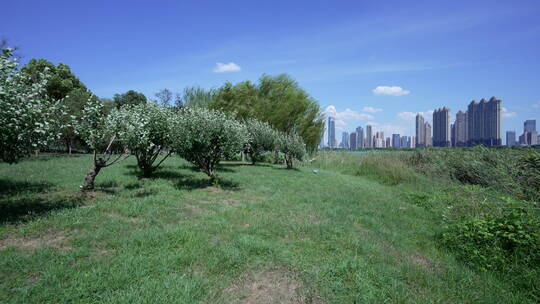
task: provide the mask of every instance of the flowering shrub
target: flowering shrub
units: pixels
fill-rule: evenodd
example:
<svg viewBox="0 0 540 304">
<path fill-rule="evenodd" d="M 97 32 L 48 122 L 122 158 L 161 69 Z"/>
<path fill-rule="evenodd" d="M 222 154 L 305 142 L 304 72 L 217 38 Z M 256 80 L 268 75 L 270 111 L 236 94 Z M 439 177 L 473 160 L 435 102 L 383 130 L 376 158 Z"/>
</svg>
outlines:
<svg viewBox="0 0 540 304">
<path fill-rule="evenodd" d="M 248 141 L 248 134 L 244 125 L 225 114 L 219 111 L 196 107 L 192 108 L 187 107 L 175 114 L 171 133 L 173 144 L 172 143 L 173 150 L 186 160 L 196 165 L 214 181 L 216 180 L 216 167 L 221 159 L 231 157 L 240 152 Z"/>
<path fill-rule="evenodd" d="M 279 134 L 278 144 L 278 148 L 285 156 L 285 161 L 288 169 L 293 168 L 293 160 L 296 159 L 302 161 L 306 153 L 306 147 L 302 139 L 298 134 L 293 132 L 289 134 L 283 133 Z"/>
<path fill-rule="evenodd" d="M 272 129 L 270 125 L 264 122 L 259 121 L 255 119 L 248 119 L 245 123 L 249 137 L 248 145 L 246 146 L 245 151 L 249 155 L 254 165 L 257 161 L 261 161 L 262 155 L 265 152 L 271 151 L 275 150 L 277 142 L 277 132 Z"/>
<path fill-rule="evenodd" d="M 138 166 L 142 170 L 143 176 L 147 177 L 151 175 L 159 166 L 171 153 L 169 147 L 171 143 L 171 110 L 166 107 L 162 107 L 152 103 L 145 103 L 137 105 L 124 107 L 111 113 L 111 120 L 117 127 L 119 132 L 118 139 L 122 146 L 128 149 L 130 153 L 136 157 Z M 166 153 L 156 165 L 154 164 L 162 153 Z"/>
<path fill-rule="evenodd" d="M 0 160 L 5 162 L 12 163 L 40 148 L 45 146 L 60 135 L 56 117 L 63 110 L 58 101 L 47 98 L 45 88 L 47 83 L 48 75 L 43 73 L 38 82 L 32 84 L 27 75 L 17 70 L 18 62 L 12 55 L 11 49 L 2 49 L 0 56 Z"/>
<path fill-rule="evenodd" d="M 98 99 L 94 98 L 90 98 L 83 109 L 80 118 L 75 125 L 75 130 L 92 150 L 94 155 L 93 160 L 93 169 L 87 174 L 81 187 L 81 191 L 92 190 L 94 187 L 94 182 L 96 177 L 102 169 L 118 162 L 122 157 L 124 153 L 113 153 L 113 145 L 122 133 L 117 119 L 115 119 L 113 114 L 105 115 L 103 103 Z"/>
</svg>

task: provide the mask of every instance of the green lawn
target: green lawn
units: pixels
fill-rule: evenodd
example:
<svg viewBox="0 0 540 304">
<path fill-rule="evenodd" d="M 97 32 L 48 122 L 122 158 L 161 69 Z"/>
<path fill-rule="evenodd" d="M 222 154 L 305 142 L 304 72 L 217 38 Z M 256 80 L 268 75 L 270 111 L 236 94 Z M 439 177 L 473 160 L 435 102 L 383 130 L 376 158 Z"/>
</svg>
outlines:
<svg viewBox="0 0 540 304">
<path fill-rule="evenodd" d="M 41 156 L 14 165 L 0 164 L 0 303 L 530 303 L 525 295 L 491 274 L 474 272 L 455 260 L 453 256 L 437 245 L 436 236 L 440 228 L 432 214 L 422 208 L 408 203 L 400 187 L 384 185 L 365 177 L 356 177 L 323 170 L 316 173 L 309 167 L 286 171 L 283 166 L 224 163 L 220 169 L 221 187 L 208 185 L 206 177 L 178 158 L 170 158 L 152 179 L 138 179 L 134 158 L 104 169 L 97 178 L 97 190 L 82 197 L 77 189 L 91 164 L 90 156 Z"/>
</svg>

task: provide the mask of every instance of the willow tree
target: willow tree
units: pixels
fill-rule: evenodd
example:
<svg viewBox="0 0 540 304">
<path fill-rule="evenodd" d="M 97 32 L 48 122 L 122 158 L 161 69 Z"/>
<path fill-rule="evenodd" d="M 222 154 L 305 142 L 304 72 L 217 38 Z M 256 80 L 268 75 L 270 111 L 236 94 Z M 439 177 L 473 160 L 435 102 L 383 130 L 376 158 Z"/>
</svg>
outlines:
<svg viewBox="0 0 540 304">
<path fill-rule="evenodd" d="M 318 103 L 294 80 L 285 74 L 275 76 L 263 75 L 256 84 L 247 81 L 241 82 L 235 85 L 229 82 L 218 89 L 215 97 L 209 107 L 234 114 L 237 119 L 243 120 L 253 118 L 269 123 L 275 129 L 286 133 L 297 132 L 302 138 L 309 150 L 315 150 L 320 140 L 324 124 L 322 112 Z"/>
</svg>

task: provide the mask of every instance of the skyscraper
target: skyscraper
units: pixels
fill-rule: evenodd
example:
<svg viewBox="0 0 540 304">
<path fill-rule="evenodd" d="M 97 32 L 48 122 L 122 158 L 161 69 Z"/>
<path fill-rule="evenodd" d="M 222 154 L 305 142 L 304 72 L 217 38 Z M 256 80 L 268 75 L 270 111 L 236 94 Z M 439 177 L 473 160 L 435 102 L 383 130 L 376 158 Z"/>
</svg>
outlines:
<svg viewBox="0 0 540 304">
<path fill-rule="evenodd" d="M 402 136 L 401 139 L 400 146 L 401 148 L 405 148 L 408 147 L 409 138 L 406 136 Z"/>
<path fill-rule="evenodd" d="M 349 149 L 349 133 L 347 132 L 342 132 L 342 135 L 341 148 L 345 149 Z"/>
<path fill-rule="evenodd" d="M 332 149 L 337 147 L 336 146 L 335 129 L 335 119 L 332 117 L 328 117 L 328 147 Z"/>
<path fill-rule="evenodd" d="M 434 111 L 433 116 L 433 146 L 443 147 L 447 147 L 451 146 L 451 141 L 450 118 L 450 111 L 447 107 L 443 107 L 438 109 Z"/>
<path fill-rule="evenodd" d="M 479 102 L 473 101 L 469 104 L 467 112 L 467 145 L 472 146 L 481 144 L 489 146 L 501 145 L 500 127 L 501 123 L 500 112 L 501 114 L 501 101 L 495 97 L 493 97 L 488 102 L 485 98 Z"/>
<path fill-rule="evenodd" d="M 421 114 L 417 114 L 416 117 L 416 138 L 418 139 L 416 145 L 418 147 L 425 147 L 426 131 L 426 127 L 425 123 L 424 118 Z"/>
<path fill-rule="evenodd" d="M 364 148 L 365 143 L 364 132 L 363 128 L 359 126 L 359 127 L 356 128 L 356 147 L 357 149 L 361 149 Z"/>
<path fill-rule="evenodd" d="M 384 147 L 390 148 L 391 146 L 392 148 L 392 142 L 390 137 L 387 137 L 385 143 Z"/>
<path fill-rule="evenodd" d="M 411 148 L 415 148 L 416 146 L 416 136 L 411 136 L 409 139 L 409 143 L 408 147 Z"/>
<path fill-rule="evenodd" d="M 455 139 L 453 139 L 455 146 L 460 147 L 466 146 L 467 144 L 467 115 L 464 111 L 459 110 L 456 115 L 456 119 L 454 125 L 455 130 L 454 133 Z"/>
<path fill-rule="evenodd" d="M 351 131 L 349 140 L 350 146 L 350 150 L 356 150 L 358 148 L 357 145 L 357 134 L 356 132 L 352 132 Z"/>
<path fill-rule="evenodd" d="M 506 134 L 506 145 L 509 146 L 515 146 L 516 144 L 516 132 L 514 131 L 507 131 Z"/>
<path fill-rule="evenodd" d="M 400 134 L 392 134 L 392 147 L 397 148 L 401 147 L 401 138 Z"/>
<path fill-rule="evenodd" d="M 524 132 L 528 132 L 537 131 L 536 128 L 536 120 L 534 119 L 529 119 L 531 120 L 526 120 L 524 123 Z"/>
<path fill-rule="evenodd" d="M 433 145 L 432 136 L 432 125 L 427 122 L 426 121 L 424 125 L 425 127 L 425 136 L 424 141 L 425 147 L 428 147 Z M 417 139 L 418 141 L 418 138 Z"/>
<path fill-rule="evenodd" d="M 538 143 L 538 134 L 536 130 L 536 120 L 526 120 L 524 123 L 524 130 L 523 135 L 520 136 L 520 144 L 529 145 L 537 145 Z"/>
<path fill-rule="evenodd" d="M 373 147 L 373 141 L 372 126 L 367 124 L 366 129 L 365 147 Z"/>
</svg>

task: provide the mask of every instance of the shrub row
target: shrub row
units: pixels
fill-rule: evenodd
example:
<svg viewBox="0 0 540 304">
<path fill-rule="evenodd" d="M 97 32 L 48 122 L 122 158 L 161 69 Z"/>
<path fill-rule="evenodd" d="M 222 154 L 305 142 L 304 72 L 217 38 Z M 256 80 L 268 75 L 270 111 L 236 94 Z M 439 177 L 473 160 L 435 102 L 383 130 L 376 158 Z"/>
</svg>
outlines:
<svg viewBox="0 0 540 304">
<path fill-rule="evenodd" d="M 123 154 L 136 156 L 138 166 L 145 177 L 150 176 L 171 153 L 175 153 L 192 163 L 209 176 L 211 180 L 216 181 L 216 167 L 221 160 L 230 158 L 239 153 L 244 152 L 250 156 L 253 163 L 260 160 L 262 153 L 279 151 L 285 155 L 287 167 L 292 168 L 294 159 L 302 160 L 306 152 L 305 146 L 300 136 L 295 133 L 286 134 L 274 130 L 266 123 L 251 119 L 245 122 L 239 122 L 223 112 L 199 107 L 171 108 L 150 103 L 122 107 L 114 110 L 108 115 L 103 115 L 102 102 L 89 100 L 77 125 L 76 130 L 94 152 L 94 165 L 92 170 L 88 173 L 82 186 L 82 190 L 92 189 L 95 178 L 102 168 L 112 165 L 121 159 Z"/>
</svg>

